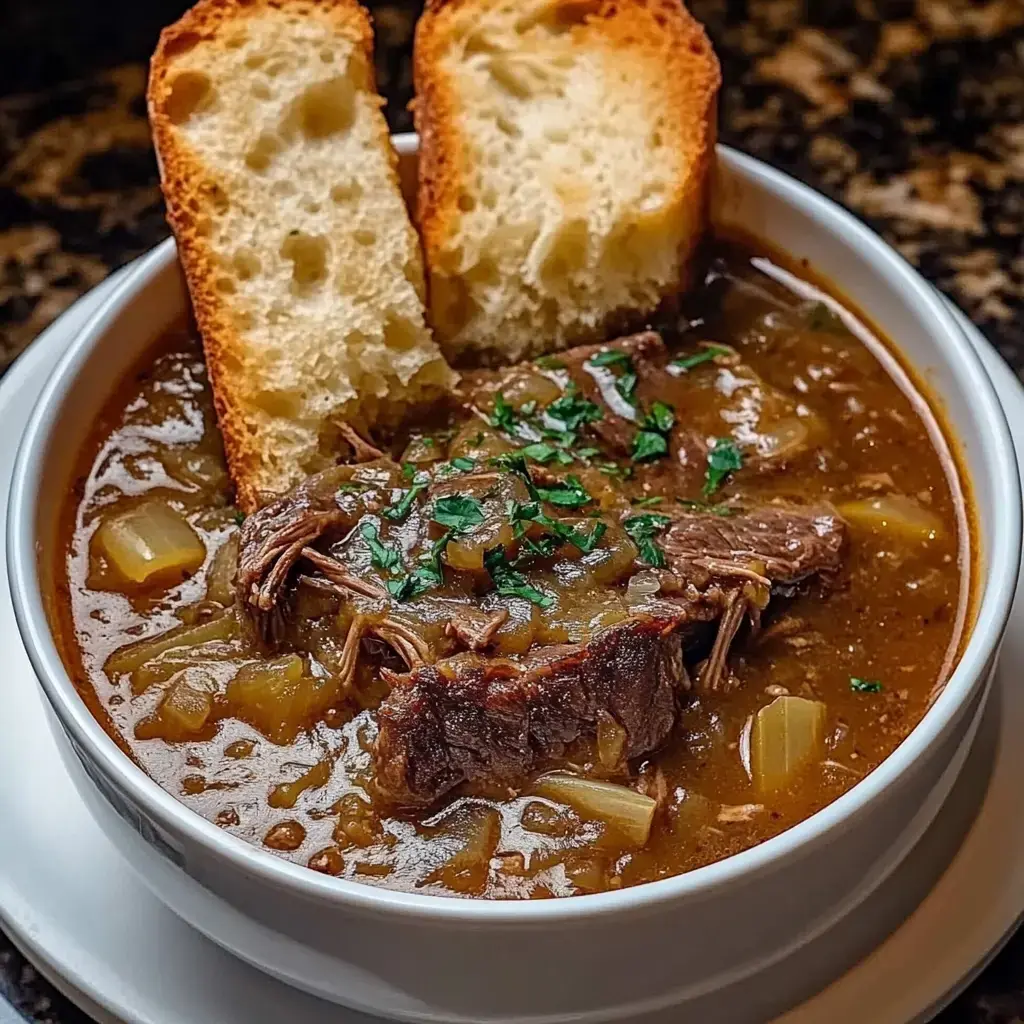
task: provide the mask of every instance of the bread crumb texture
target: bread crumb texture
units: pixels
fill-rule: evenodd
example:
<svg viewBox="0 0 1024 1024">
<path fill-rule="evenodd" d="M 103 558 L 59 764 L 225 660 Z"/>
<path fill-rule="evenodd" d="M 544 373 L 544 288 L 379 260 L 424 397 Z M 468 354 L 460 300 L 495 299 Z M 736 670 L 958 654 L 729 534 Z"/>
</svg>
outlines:
<svg viewBox="0 0 1024 1024">
<path fill-rule="evenodd" d="M 203 0 L 162 36 L 150 70 L 149 104 L 168 207 L 203 340 L 229 462 L 241 506 L 248 510 L 339 459 L 338 423 L 346 422 L 363 431 L 390 429 L 412 409 L 436 399 L 452 385 L 452 375 L 425 324 L 423 267 L 418 242 L 399 189 L 394 154 L 373 81 L 372 34 L 367 14 L 351 0 Z"/>
<path fill-rule="evenodd" d="M 600 337 L 619 314 L 647 314 L 685 283 L 693 253 L 706 224 L 720 69 L 704 30 L 676 0 L 429 0 L 415 37 L 416 121 L 421 137 L 419 212 L 426 256 L 434 331 L 448 358 L 458 363 L 507 362 Z"/>
</svg>

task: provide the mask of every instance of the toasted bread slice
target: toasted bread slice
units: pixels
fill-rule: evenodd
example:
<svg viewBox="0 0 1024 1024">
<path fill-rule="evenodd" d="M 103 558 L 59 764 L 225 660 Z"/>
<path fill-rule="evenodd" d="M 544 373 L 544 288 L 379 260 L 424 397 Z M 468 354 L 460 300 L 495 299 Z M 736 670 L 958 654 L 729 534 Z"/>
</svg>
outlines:
<svg viewBox="0 0 1024 1024">
<path fill-rule="evenodd" d="M 241 506 L 247 510 L 339 459 L 339 423 L 364 431 L 393 425 L 411 409 L 443 393 L 453 378 L 425 324 L 422 254 L 399 189 L 395 158 L 373 79 L 372 32 L 367 13 L 353 0 L 202 0 L 162 35 L 152 61 L 148 103 L 168 209 L 202 336 L 229 463 Z"/>
<path fill-rule="evenodd" d="M 676 0 L 429 0 L 415 37 L 416 123 L 421 140 L 418 210 L 427 266 L 430 313 L 438 342 L 453 363 L 509 363 L 545 351 L 600 339 L 608 329 L 650 312 L 687 282 L 692 256 L 706 226 L 720 69 L 704 30 Z"/>
</svg>

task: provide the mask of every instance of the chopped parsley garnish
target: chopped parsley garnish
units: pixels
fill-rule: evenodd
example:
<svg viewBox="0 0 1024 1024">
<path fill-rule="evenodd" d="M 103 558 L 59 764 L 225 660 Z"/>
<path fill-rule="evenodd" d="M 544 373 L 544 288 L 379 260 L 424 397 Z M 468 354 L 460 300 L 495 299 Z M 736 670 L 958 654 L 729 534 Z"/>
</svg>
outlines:
<svg viewBox="0 0 1024 1024">
<path fill-rule="evenodd" d="M 732 440 L 725 438 L 717 438 L 714 442 L 707 455 L 707 467 L 705 473 L 705 481 L 702 491 L 703 496 L 707 497 L 714 493 L 731 473 L 742 468 L 743 461 L 741 452 Z"/>
<path fill-rule="evenodd" d="M 553 355 L 542 356 L 535 360 L 535 365 L 542 369 L 551 370 L 565 369 L 566 364 L 561 360 Z"/>
<path fill-rule="evenodd" d="M 572 456 L 562 448 L 543 442 L 537 442 L 521 448 L 521 453 L 526 457 L 543 464 L 556 460 L 563 465 L 570 465 L 573 460 Z"/>
<path fill-rule="evenodd" d="M 422 481 L 413 484 L 409 489 L 405 491 L 401 499 L 396 503 L 384 509 L 382 513 L 386 518 L 396 522 L 403 521 L 408 515 L 415 500 L 427 487 L 427 481 Z"/>
<path fill-rule="evenodd" d="M 667 435 L 672 429 L 675 423 L 675 411 L 672 405 L 659 400 L 654 402 L 641 425 L 646 429 L 656 431 Z"/>
<path fill-rule="evenodd" d="M 240 511 L 236 511 L 233 515 L 233 519 L 236 524 L 240 526 L 244 523 L 246 517 L 245 514 Z"/>
<path fill-rule="evenodd" d="M 525 503 L 509 502 L 508 513 L 515 537 L 522 540 L 527 551 L 545 557 L 550 557 L 561 543 L 571 544 L 585 554 L 595 549 L 607 530 L 607 524 L 602 521 L 594 523 L 589 533 L 574 528 L 565 523 L 547 516 L 542 510 L 538 502 Z M 531 522 L 539 525 L 552 532 L 535 540 L 524 536 Z"/>
<path fill-rule="evenodd" d="M 540 500 L 538 492 L 528 469 L 525 458 L 520 451 L 502 453 L 491 458 L 489 462 L 498 468 L 513 472 L 522 479 L 532 500 Z"/>
<path fill-rule="evenodd" d="M 840 317 L 825 303 L 820 301 L 813 304 L 807 315 L 808 326 L 813 330 L 833 333 L 842 331 L 844 326 Z"/>
<path fill-rule="evenodd" d="M 625 530 L 637 546 L 641 558 L 654 568 L 663 568 L 666 563 L 664 554 L 653 538 L 671 523 L 671 517 L 656 513 L 645 513 L 627 518 L 623 523 Z"/>
<path fill-rule="evenodd" d="M 635 393 L 638 382 L 638 377 L 635 371 L 631 369 L 616 379 L 615 385 L 615 389 L 624 400 L 632 406 L 636 406 L 637 402 Z"/>
<path fill-rule="evenodd" d="M 368 488 L 366 484 L 364 484 L 353 482 L 345 482 L 338 485 L 337 490 L 344 493 L 364 493 Z"/>
<path fill-rule="evenodd" d="M 660 400 L 655 401 L 641 422 L 641 428 L 633 438 L 632 460 L 636 462 L 652 461 L 667 454 L 669 449 L 667 436 L 671 431 L 675 423 L 675 410 L 671 405 Z"/>
<path fill-rule="evenodd" d="M 502 393 L 498 392 L 495 396 L 493 409 L 489 421 L 492 426 L 508 434 L 514 434 L 516 429 L 516 411 L 507 401 Z"/>
<path fill-rule="evenodd" d="M 462 472 L 471 472 L 476 466 L 475 460 L 464 456 L 461 456 L 451 460 L 451 463 L 456 469 Z"/>
<path fill-rule="evenodd" d="M 562 395 L 548 406 L 546 411 L 549 416 L 562 424 L 566 430 L 575 431 L 587 423 L 599 421 L 603 418 L 601 410 L 597 404 L 579 395 L 575 384 L 570 382 Z"/>
<path fill-rule="evenodd" d="M 648 430 L 640 430 L 634 437 L 631 456 L 634 461 L 639 462 L 654 460 L 668 453 L 668 443 L 666 438 L 660 433 Z"/>
<path fill-rule="evenodd" d="M 415 463 L 409 462 L 404 462 L 402 465 L 402 476 L 405 481 L 412 482 L 418 471 L 418 467 Z"/>
<path fill-rule="evenodd" d="M 655 495 L 656 496 L 635 497 L 631 499 L 631 504 L 638 507 L 652 507 L 662 504 L 665 500 L 663 496 Z"/>
<path fill-rule="evenodd" d="M 857 677 L 850 677 L 850 689 L 855 692 L 864 693 L 871 693 L 873 694 L 882 692 L 884 688 L 881 682 L 861 679 Z"/>
<path fill-rule="evenodd" d="M 539 487 L 535 489 L 539 499 L 560 507 L 571 508 L 579 508 L 593 500 L 577 477 L 571 475 L 549 487 Z"/>
<path fill-rule="evenodd" d="M 499 545 L 486 551 L 484 555 L 484 565 L 491 576 L 498 593 L 504 596 L 521 597 L 542 608 L 548 608 L 554 603 L 554 599 L 528 583 L 525 576 L 511 567 L 507 560 L 504 548 Z"/>
<path fill-rule="evenodd" d="M 435 446 L 435 440 L 431 437 L 423 436 L 418 439 L 421 444 L 426 447 L 430 448 Z"/>
<path fill-rule="evenodd" d="M 710 504 L 706 502 L 690 499 L 676 498 L 676 503 L 685 508 L 695 511 L 702 512 L 722 517 L 728 517 L 734 514 L 736 510 L 729 506 L 724 504 Z"/>
<path fill-rule="evenodd" d="M 601 454 L 601 449 L 594 447 L 586 447 L 575 450 L 575 456 L 582 460 L 587 460 Z"/>
<path fill-rule="evenodd" d="M 629 479 L 632 478 L 634 471 L 632 466 L 623 466 L 611 461 L 597 464 L 596 468 L 604 475 L 615 478 Z"/>
<path fill-rule="evenodd" d="M 440 557 L 452 534 L 448 531 L 432 545 L 430 551 L 420 558 L 420 564 L 404 577 L 386 581 L 386 589 L 396 600 L 403 602 L 413 599 L 434 588 L 443 585 L 444 580 Z"/>
<path fill-rule="evenodd" d="M 378 569 L 389 571 L 397 569 L 402 563 L 401 554 L 397 546 L 390 544 L 385 544 L 380 541 L 378 527 L 373 523 L 365 520 L 360 527 L 360 534 L 367 543 L 371 553 L 371 564 Z"/>
<path fill-rule="evenodd" d="M 615 381 L 614 386 L 619 395 L 629 404 L 635 406 L 636 402 L 635 393 L 638 380 L 631 357 L 626 353 L 616 349 L 610 349 L 597 353 L 587 361 L 589 366 L 605 368 L 615 368 L 622 371 Z"/>
<path fill-rule="evenodd" d="M 712 346 L 708 345 L 698 352 L 688 356 L 678 358 L 670 362 L 669 366 L 684 373 L 704 363 L 711 361 L 717 357 L 730 354 L 730 350 L 720 346 Z"/>
<path fill-rule="evenodd" d="M 596 367 L 627 366 L 631 365 L 632 361 L 628 354 L 617 349 L 607 349 L 594 355 L 587 360 L 589 364 Z"/>
<path fill-rule="evenodd" d="M 469 496 L 458 494 L 452 494 L 439 498 L 435 503 L 432 516 L 433 521 L 448 528 L 458 534 L 464 533 L 483 522 L 484 515 L 479 501 Z"/>
</svg>

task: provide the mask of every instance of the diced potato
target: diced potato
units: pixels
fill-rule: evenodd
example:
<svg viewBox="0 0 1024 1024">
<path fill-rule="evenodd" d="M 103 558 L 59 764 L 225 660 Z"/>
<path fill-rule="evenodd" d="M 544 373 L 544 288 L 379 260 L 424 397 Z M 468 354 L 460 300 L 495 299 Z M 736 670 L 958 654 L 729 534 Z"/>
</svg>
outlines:
<svg viewBox="0 0 1024 1024">
<path fill-rule="evenodd" d="M 473 808 L 471 812 L 459 818 L 452 830 L 458 837 L 459 845 L 455 852 L 426 878 L 430 882 L 441 882 L 446 888 L 465 894 L 480 894 L 485 889 L 490 871 L 490 861 L 494 855 L 501 837 L 501 824 L 498 812 L 490 808 Z"/>
<path fill-rule="evenodd" d="M 196 625 L 176 628 L 159 635 L 122 647 L 109 657 L 104 666 L 105 673 L 111 678 L 134 671 L 147 662 L 172 649 L 194 646 L 212 641 L 229 641 L 238 637 L 238 624 L 234 615 L 229 613 Z"/>
<path fill-rule="evenodd" d="M 447 564 L 458 571 L 473 572 L 483 572 L 485 552 L 499 545 L 507 551 L 512 547 L 514 537 L 511 525 L 507 522 L 491 520 L 484 523 L 472 532 L 453 538 L 447 545 L 444 552 L 444 558 Z"/>
<path fill-rule="evenodd" d="M 136 737 L 140 739 L 159 738 L 172 742 L 194 739 L 205 731 L 213 714 L 216 682 L 197 669 L 186 669 L 173 681 L 154 715 L 140 723 L 136 729 Z"/>
<path fill-rule="evenodd" d="M 839 512 L 851 527 L 877 534 L 883 534 L 908 542 L 924 542 L 937 538 L 943 531 L 942 521 L 938 516 L 911 498 L 900 494 L 893 494 L 878 497 L 866 498 L 845 503 L 839 506 Z"/>
<path fill-rule="evenodd" d="M 139 666 L 129 677 L 133 695 L 143 694 L 151 687 L 165 682 L 184 669 L 200 665 L 221 679 L 232 673 L 232 667 L 229 663 L 233 660 L 243 660 L 238 645 L 229 642 L 211 641 L 205 644 L 171 649 Z M 213 666 L 217 667 L 220 671 L 213 673 Z"/>
<path fill-rule="evenodd" d="M 535 794 L 569 805 L 585 819 L 604 821 L 637 846 L 646 845 L 657 805 L 654 799 L 624 786 L 602 781 L 575 776 L 564 772 L 553 772 L 538 779 L 534 787 Z"/>
<path fill-rule="evenodd" d="M 185 447 L 168 448 L 162 453 L 161 458 L 168 475 L 187 486 L 195 487 L 205 495 L 215 496 L 226 488 L 228 479 L 224 460 L 209 453 Z"/>
<path fill-rule="evenodd" d="M 823 758 L 825 746 L 826 705 L 818 701 L 789 695 L 778 697 L 770 704 L 760 710 L 755 717 L 751 735 L 751 767 L 755 785 L 763 792 L 772 792 L 788 787 L 810 764 Z"/>
<path fill-rule="evenodd" d="M 95 548 L 108 559 L 114 569 L 130 583 L 144 584 L 184 577 L 202 566 L 206 552 L 202 541 L 181 514 L 163 502 L 151 501 L 107 519 L 98 530 L 94 540 Z"/>
<path fill-rule="evenodd" d="M 274 743 L 287 744 L 294 742 L 300 731 L 307 727 L 335 701 L 338 695 L 337 681 L 332 677 L 319 679 L 305 676 L 302 658 L 294 654 L 243 667 L 229 684 L 226 693 L 229 713 L 253 726 Z"/>
<path fill-rule="evenodd" d="M 412 438 L 403 453 L 400 462 L 405 463 L 410 463 L 420 466 L 425 466 L 441 459 L 444 451 L 435 439 L 426 436 Z"/>
</svg>

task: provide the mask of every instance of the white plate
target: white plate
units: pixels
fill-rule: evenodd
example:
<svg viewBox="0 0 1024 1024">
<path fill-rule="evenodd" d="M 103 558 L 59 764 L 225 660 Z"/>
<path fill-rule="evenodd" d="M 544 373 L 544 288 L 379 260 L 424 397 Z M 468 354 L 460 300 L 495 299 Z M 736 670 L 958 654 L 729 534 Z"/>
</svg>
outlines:
<svg viewBox="0 0 1024 1024">
<path fill-rule="evenodd" d="M 0 644 L 5 664 L 0 730 L 0 924 L 51 981 L 101 1021 L 222 1024 L 368 1024 L 372 1018 L 306 996 L 250 968 L 200 936 L 159 903 L 136 878 L 78 800 L 50 731 L 49 715 L 17 635 L 7 588 L 0 589 Z M 876 951 L 827 990 L 779 1020 L 778 1024 L 861 1024 L 900 1024 L 929 1017 L 976 973 L 1013 930 L 1024 907 L 1024 817 L 1018 813 L 1019 780 L 1024 773 L 1024 749 L 1016 740 L 1024 726 L 1024 689 L 1009 684 L 1024 666 L 1024 604 L 1019 593 L 1013 623 L 1008 630 L 996 689 L 964 775 L 936 826 L 885 887 L 905 894 L 938 871 L 943 839 L 962 834 L 988 776 L 993 750 L 997 755 L 984 805 L 952 865 L 904 925 Z M 108 281 L 61 317 L 8 373 L 0 387 L 0 421 L 7 442 L 0 451 L 0 509 L 5 508 L 14 445 L 50 367 L 109 287 Z M 1019 452 L 1024 452 L 1024 389 L 966 319 L 964 325 L 981 351 L 1007 411 Z M 0 579 L 7 577 L 0 545 Z"/>
</svg>

